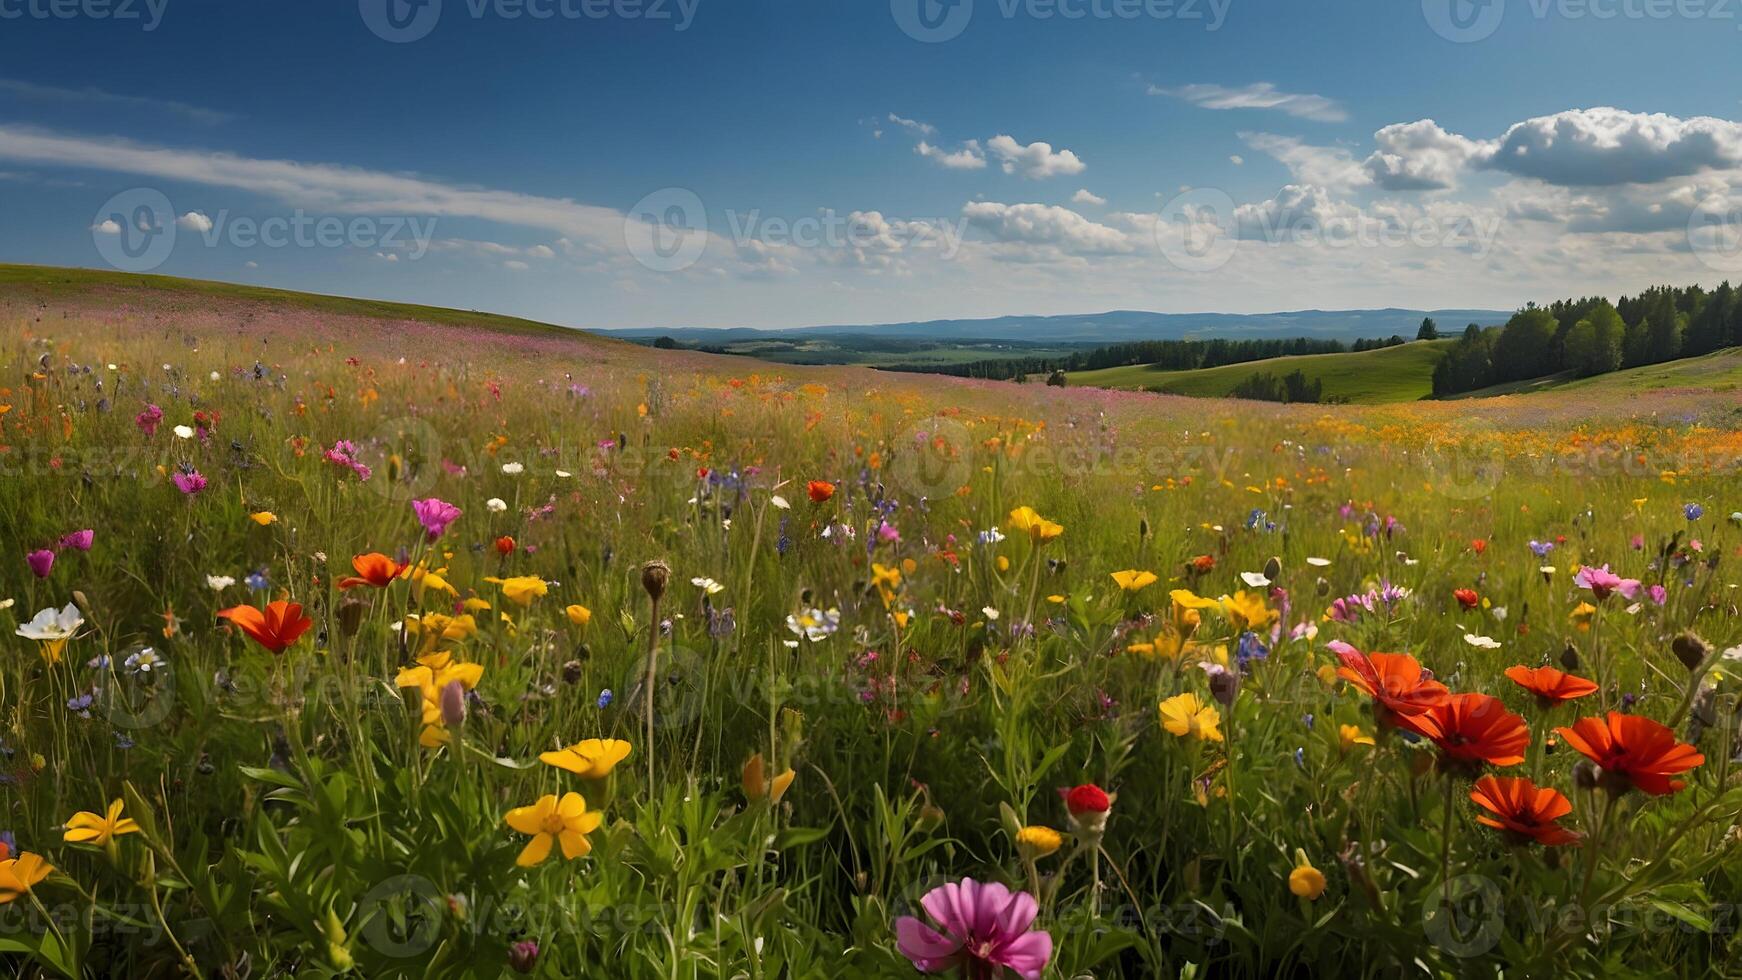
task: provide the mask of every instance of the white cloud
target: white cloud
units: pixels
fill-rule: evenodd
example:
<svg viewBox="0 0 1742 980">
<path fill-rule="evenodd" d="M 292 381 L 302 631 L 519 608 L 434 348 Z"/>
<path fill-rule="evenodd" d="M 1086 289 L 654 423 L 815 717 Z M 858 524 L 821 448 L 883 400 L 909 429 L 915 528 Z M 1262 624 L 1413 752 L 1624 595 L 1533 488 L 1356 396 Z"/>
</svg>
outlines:
<svg viewBox="0 0 1742 980">
<path fill-rule="evenodd" d="M 99 233 L 109 235 L 119 235 L 122 231 L 121 225 L 112 219 L 107 219 L 94 226 L 93 230 Z"/>
<path fill-rule="evenodd" d="M 0 92 L 22 100 L 50 103 L 81 103 L 89 105 L 101 105 L 132 110 L 146 110 L 175 115 L 202 125 L 218 125 L 236 118 L 231 114 L 175 101 L 140 96 L 116 94 L 92 87 L 74 89 L 43 85 L 25 81 L 0 79 Z"/>
<path fill-rule="evenodd" d="M 1529 119 L 1512 126 L 1497 140 L 1482 162 L 1485 167 L 1562 186 L 1604 186 L 1628 183 L 1653 183 L 1706 171 L 1742 167 L 1742 123 L 1709 117 L 1683 119 L 1662 113 L 1641 114 L 1610 107 L 1596 107 Z"/>
<path fill-rule="evenodd" d="M 615 243 L 621 251 L 626 228 L 623 214 L 611 208 L 511 191 L 458 186 L 411 174 L 381 172 L 340 165 L 242 157 L 230 153 L 167 148 L 120 139 L 62 135 L 18 126 L 0 125 L 0 159 L 36 165 L 82 168 L 242 190 L 296 204 L 345 213 L 427 215 L 440 217 L 475 218 L 509 225 L 549 230 L 573 238 Z"/>
<path fill-rule="evenodd" d="M 977 140 L 970 140 L 963 144 L 963 148 L 954 152 L 947 152 L 922 140 L 915 146 L 915 153 L 933 160 L 948 169 L 963 170 L 972 170 L 983 169 L 986 165 L 985 155 Z"/>
<path fill-rule="evenodd" d="M 1259 82 L 1237 87 L 1230 87 L 1214 84 L 1192 84 L 1175 88 L 1149 87 L 1149 94 L 1175 97 L 1200 107 L 1214 110 L 1257 109 L 1276 110 L 1298 118 L 1324 122 L 1341 122 L 1348 118 L 1347 112 L 1338 102 L 1320 95 L 1279 91 L 1272 83 Z"/>
<path fill-rule="evenodd" d="M 1313 146 L 1295 138 L 1259 132 L 1240 132 L 1239 137 L 1251 148 L 1273 157 L 1288 167 L 1296 183 L 1323 187 L 1340 191 L 1347 191 L 1368 185 L 1372 180 L 1349 151 L 1340 147 Z"/>
<path fill-rule="evenodd" d="M 933 125 L 902 117 L 892 111 L 888 116 L 888 120 L 916 134 L 927 137 L 935 135 L 937 131 Z"/>
<path fill-rule="evenodd" d="M 182 215 L 176 220 L 176 224 L 179 229 L 203 235 L 210 232 L 214 226 L 212 220 L 202 212 L 196 211 L 191 211 Z"/>
<path fill-rule="evenodd" d="M 1069 209 L 1034 203 L 1007 204 L 994 202 L 970 202 L 962 211 L 972 225 L 998 242 L 1055 247 L 1068 254 L 1122 254 L 1134 251 L 1134 244 L 1126 233 L 1107 225 L 1096 223 Z"/>
<path fill-rule="evenodd" d="M 1432 120 L 1421 120 L 1413 123 L 1388 125 L 1374 135 L 1379 148 L 1364 161 L 1363 167 L 1376 184 L 1387 190 L 1434 190 L 1450 188 L 1455 185 L 1457 176 L 1469 161 L 1486 151 L 1482 143 L 1446 131 Z"/>
<path fill-rule="evenodd" d="M 1030 179 L 1044 179 L 1049 177 L 1082 173 L 1087 167 L 1072 151 L 1063 149 L 1055 152 L 1050 144 L 1042 141 L 1024 145 L 1007 135 L 997 135 L 987 142 L 988 149 L 1003 161 L 1002 166 L 1005 173 L 1014 173 Z"/>
<path fill-rule="evenodd" d="M 1228 157 L 1231 164 L 1235 166 L 1243 166 L 1244 162 L 1244 158 L 1240 155 L 1234 154 Z"/>
<path fill-rule="evenodd" d="M 1077 191 L 1071 198 L 1073 203 L 1081 205 L 1103 206 L 1107 203 L 1106 199 L 1094 194 L 1085 188 Z"/>
<path fill-rule="evenodd" d="M 529 269 L 528 263 L 518 260 L 508 260 L 503 263 L 504 268 L 517 271 Z"/>
</svg>

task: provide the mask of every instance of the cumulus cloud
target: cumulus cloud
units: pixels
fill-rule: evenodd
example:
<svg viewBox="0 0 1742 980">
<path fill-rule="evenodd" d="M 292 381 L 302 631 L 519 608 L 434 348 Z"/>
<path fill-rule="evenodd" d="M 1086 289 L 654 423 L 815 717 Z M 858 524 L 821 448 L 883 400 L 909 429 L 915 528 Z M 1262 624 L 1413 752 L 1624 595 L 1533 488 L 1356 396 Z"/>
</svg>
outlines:
<svg viewBox="0 0 1742 980">
<path fill-rule="evenodd" d="M 191 211 L 182 215 L 176 220 L 176 224 L 179 229 L 203 235 L 211 231 L 214 226 L 213 221 L 204 213 L 197 211 Z"/>
<path fill-rule="evenodd" d="M 1289 169 L 1296 183 L 1345 191 L 1371 184 L 1371 177 L 1346 149 L 1339 147 L 1313 146 L 1295 138 L 1259 132 L 1242 132 L 1238 135 L 1249 147 L 1277 159 Z"/>
<path fill-rule="evenodd" d="M 1238 87 L 1229 87 L 1216 84 L 1192 84 L 1174 88 L 1149 86 L 1149 94 L 1174 97 L 1200 107 L 1214 110 L 1259 109 L 1280 111 L 1294 117 L 1323 122 L 1341 122 L 1348 118 L 1347 112 L 1337 101 L 1315 94 L 1283 92 L 1269 82 L 1258 82 Z"/>
<path fill-rule="evenodd" d="M 997 135 L 987 142 L 988 149 L 1002 161 L 1004 173 L 1017 174 L 1030 179 L 1043 179 L 1055 176 L 1080 174 L 1087 167 L 1071 150 L 1061 149 L 1055 152 L 1050 143 L 1039 141 L 1024 146 L 1009 135 Z"/>
<path fill-rule="evenodd" d="M 935 161 L 947 169 L 962 170 L 972 170 L 983 169 L 986 165 L 986 159 L 983 151 L 977 140 L 968 140 L 959 151 L 947 152 L 922 139 L 915 147 L 915 153 Z"/>
<path fill-rule="evenodd" d="M 1598 107 L 1533 118 L 1513 125 L 1495 143 L 1482 162 L 1488 168 L 1563 186 L 1607 186 L 1628 183 L 1653 183 L 1710 170 L 1742 167 L 1742 123 L 1708 117 L 1680 118 L 1662 113 L 1642 114 L 1609 107 Z"/>
<path fill-rule="evenodd" d="M 972 202 L 964 206 L 963 213 L 971 225 L 998 242 L 1053 247 L 1069 254 L 1125 254 L 1136 250 L 1127 233 L 1107 225 L 1097 223 L 1068 208 L 1034 203 L 1007 204 L 994 202 Z"/>
<path fill-rule="evenodd" d="M 1383 189 L 1397 191 L 1446 189 L 1455 186 L 1458 173 L 1471 161 L 1486 152 L 1484 144 L 1447 131 L 1430 119 L 1386 126 L 1374 134 L 1378 148 L 1362 165 L 1374 182 Z"/>
<path fill-rule="evenodd" d="M 1106 199 L 1094 194 L 1085 188 L 1075 192 L 1071 199 L 1073 203 L 1081 205 L 1103 206 L 1107 203 Z"/>
<path fill-rule="evenodd" d="M 92 227 L 98 233 L 109 235 L 119 235 L 122 231 L 121 225 L 112 219 L 106 219 Z"/>
</svg>

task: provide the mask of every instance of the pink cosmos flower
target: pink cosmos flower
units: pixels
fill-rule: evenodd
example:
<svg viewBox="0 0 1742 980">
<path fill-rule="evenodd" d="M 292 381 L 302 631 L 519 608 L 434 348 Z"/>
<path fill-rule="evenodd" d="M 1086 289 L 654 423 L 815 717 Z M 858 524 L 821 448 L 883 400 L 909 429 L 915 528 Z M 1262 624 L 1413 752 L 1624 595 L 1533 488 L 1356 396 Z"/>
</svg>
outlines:
<svg viewBox="0 0 1742 980">
<path fill-rule="evenodd" d="M 939 973 L 961 966 L 968 977 L 994 976 L 1005 967 L 1027 980 L 1035 980 L 1042 974 L 1052 954 L 1052 937 L 1045 930 L 1031 930 L 1039 909 L 1035 898 L 1024 891 L 1012 894 L 1005 885 L 964 879 L 958 883 L 947 883 L 929 891 L 921 900 L 922 907 L 939 928 L 935 929 L 913 916 L 902 916 L 895 921 L 898 949 L 922 972 Z"/>
<path fill-rule="evenodd" d="M 26 556 L 26 561 L 32 572 L 39 578 L 46 578 L 50 575 L 55 558 L 54 553 L 46 548 L 30 552 Z"/>
<path fill-rule="evenodd" d="M 144 435 L 148 437 L 154 436 L 155 432 L 162 420 L 164 414 L 160 407 L 154 404 L 148 404 L 145 409 L 136 415 L 135 424 Z"/>
<path fill-rule="evenodd" d="M 172 477 L 173 484 L 185 495 L 192 496 L 204 490 L 208 482 L 206 478 L 196 470 L 177 471 Z"/>
<path fill-rule="evenodd" d="M 66 534 L 59 541 L 60 548 L 65 549 L 69 548 L 83 552 L 89 552 L 93 546 L 94 536 L 94 529 L 83 529 Z"/>
<path fill-rule="evenodd" d="M 1640 591 L 1642 583 L 1636 579 L 1624 579 L 1610 571 L 1606 564 L 1600 568 L 1587 566 L 1582 568 L 1574 578 L 1575 585 L 1589 589 L 1599 601 L 1606 599 L 1612 593 L 1619 592 L 1629 600 L 1634 599 Z"/>
<path fill-rule="evenodd" d="M 1667 591 L 1662 585 L 1654 584 L 1647 589 L 1648 594 L 1654 603 L 1659 606 L 1663 606 L 1667 599 Z"/>
<path fill-rule="evenodd" d="M 331 464 L 351 469 L 361 481 L 368 481 L 372 474 L 371 469 L 357 458 L 359 452 L 357 446 L 349 440 L 337 440 L 332 447 L 324 452 L 324 459 Z"/>
<path fill-rule="evenodd" d="M 425 529 L 430 540 L 438 539 L 453 521 L 460 517 L 462 512 L 458 507 L 436 498 L 428 498 L 411 501 L 417 518 Z"/>
</svg>

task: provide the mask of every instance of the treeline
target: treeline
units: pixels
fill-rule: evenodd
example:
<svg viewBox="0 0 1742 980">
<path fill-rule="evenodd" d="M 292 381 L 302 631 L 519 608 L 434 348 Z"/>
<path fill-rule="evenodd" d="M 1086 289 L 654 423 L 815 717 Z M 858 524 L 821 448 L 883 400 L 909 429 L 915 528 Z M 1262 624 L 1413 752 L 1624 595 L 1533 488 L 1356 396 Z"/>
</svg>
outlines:
<svg viewBox="0 0 1742 980">
<path fill-rule="evenodd" d="M 1582 377 L 1705 354 L 1742 343 L 1742 293 L 1726 281 L 1710 293 L 1699 287 L 1657 286 L 1632 297 L 1623 296 L 1613 304 L 1601 296 L 1561 300 L 1543 308 L 1531 303 L 1513 315 L 1504 326 L 1485 329 L 1472 323 L 1439 363 L 1433 375 L 1433 394 L 1440 396 L 1563 373 Z"/>
<path fill-rule="evenodd" d="M 1079 371 L 1138 365 L 1153 365 L 1160 370 L 1191 370 L 1272 359 L 1287 356 L 1355 352 L 1399 345 L 1406 339 L 1396 335 L 1381 339 L 1359 339 L 1348 345 L 1340 341 L 1311 338 L 1180 340 L 1157 340 L 1117 343 L 1058 357 L 1003 358 L 953 363 L 919 363 L 883 365 L 884 370 L 942 374 L 997 380 L 1018 380 L 1033 375 L 1049 375 L 1059 371 Z"/>
<path fill-rule="evenodd" d="M 1229 393 L 1230 397 L 1246 399 L 1293 403 L 1319 403 L 1325 401 L 1322 380 L 1309 378 L 1298 369 L 1280 378 L 1269 372 L 1258 372 L 1243 380 Z"/>
</svg>

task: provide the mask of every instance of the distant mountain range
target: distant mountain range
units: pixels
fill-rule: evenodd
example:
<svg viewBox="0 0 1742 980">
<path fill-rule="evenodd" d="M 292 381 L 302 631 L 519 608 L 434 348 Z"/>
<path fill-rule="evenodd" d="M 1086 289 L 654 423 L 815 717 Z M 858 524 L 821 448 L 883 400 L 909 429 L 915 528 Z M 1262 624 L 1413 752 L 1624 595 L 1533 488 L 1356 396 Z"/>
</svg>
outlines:
<svg viewBox="0 0 1742 980">
<path fill-rule="evenodd" d="M 1061 343 L 1115 343 L 1125 341 L 1223 338 L 1234 339 L 1263 339 L 1305 337 L 1348 341 L 1397 335 L 1413 339 L 1423 317 L 1433 317 L 1442 332 L 1460 331 L 1471 322 L 1486 326 L 1504 323 L 1512 314 L 1507 311 L 1465 309 L 1425 310 L 1390 309 L 1333 311 L 1311 310 L 1257 314 L 1201 313 L 1166 313 L 1130 311 L 1048 316 L 1011 316 L 866 325 L 815 326 L 789 329 L 723 328 L 619 329 L 596 332 L 633 340 L 667 336 L 687 344 L 723 345 L 748 341 L 851 335 L 938 340 L 1000 340 Z"/>
</svg>

